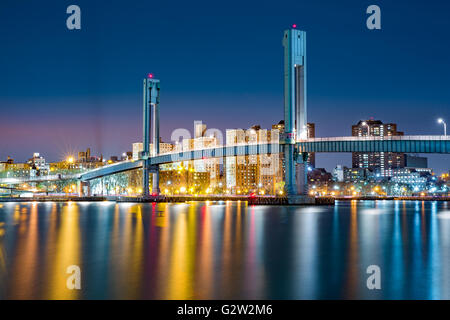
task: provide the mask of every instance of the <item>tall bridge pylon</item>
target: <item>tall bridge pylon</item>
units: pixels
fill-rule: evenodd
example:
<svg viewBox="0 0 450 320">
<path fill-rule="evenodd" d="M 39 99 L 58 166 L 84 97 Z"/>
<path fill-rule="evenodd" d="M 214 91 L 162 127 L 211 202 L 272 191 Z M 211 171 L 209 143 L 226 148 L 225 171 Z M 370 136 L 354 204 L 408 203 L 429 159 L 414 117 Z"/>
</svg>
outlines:
<svg viewBox="0 0 450 320">
<path fill-rule="evenodd" d="M 144 161 L 143 170 L 143 181 L 142 185 L 143 189 L 143 197 L 149 197 L 149 183 L 150 163 L 149 158 L 154 157 L 159 155 L 159 142 L 160 138 L 159 125 L 159 113 L 160 91 L 160 80 L 154 79 L 152 75 L 149 75 L 143 82 L 143 149 L 141 157 Z M 153 173 L 152 186 L 152 193 L 157 195 L 160 193 L 159 186 L 159 170 L 157 170 Z M 152 131 L 152 141 L 153 149 L 150 155 L 150 131 Z M 150 119 L 152 120 L 152 124 L 150 124 Z"/>
<path fill-rule="evenodd" d="M 307 194 L 307 165 L 306 167 L 307 154 L 297 155 L 295 147 L 297 140 L 303 139 L 307 139 L 307 125 L 306 62 L 306 32 L 295 29 L 285 30 L 283 39 L 284 53 L 284 107 L 285 129 L 284 154 L 285 162 L 285 187 L 287 195 Z"/>
</svg>

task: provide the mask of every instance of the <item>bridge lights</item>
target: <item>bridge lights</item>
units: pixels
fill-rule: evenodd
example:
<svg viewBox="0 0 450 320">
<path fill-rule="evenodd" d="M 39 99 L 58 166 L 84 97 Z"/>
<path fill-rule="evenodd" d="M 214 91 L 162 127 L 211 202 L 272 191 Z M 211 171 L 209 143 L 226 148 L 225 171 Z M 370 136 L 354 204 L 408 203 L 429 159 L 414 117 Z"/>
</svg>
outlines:
<svg viewBox="0 0 450 320">
<path fill-rule="evenodd" d="M 446 122 L 441 118 L 440 118 L 436 121 L 441 124 L 442 123 L 444 127 L 444 136 L 447 136 L 446 131 Z"/>
</svg>

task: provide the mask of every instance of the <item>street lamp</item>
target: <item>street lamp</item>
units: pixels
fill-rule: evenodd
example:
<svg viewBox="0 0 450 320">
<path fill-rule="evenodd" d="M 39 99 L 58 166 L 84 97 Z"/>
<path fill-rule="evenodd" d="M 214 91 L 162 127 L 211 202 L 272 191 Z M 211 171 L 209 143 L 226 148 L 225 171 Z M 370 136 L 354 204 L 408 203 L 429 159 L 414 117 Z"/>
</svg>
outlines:
<svg viewBox="0 0 450 320">
<path fill-rule="evenodd" d="M 446 122 L 441 118 L 440 117 L 437 121 L 438 123 L 442 123 L 444 126 L 444 136 L 447 136 L 446 131 Z"/>
<path fill-rule="evenodd" d="M 72 165 L 74 162 L 74 158 L 73 156 L 69 156 L 66 160 L 68 165 L 68 169 L 72 169 Z"/>
<path fill-rule="evenodd" d="M 367 136 L 371 135 L 370 134 L 370 130 L 369 126 L 366 121 L 364 121 L 360 124 L 363 126 L 367 126 Z"/>
</svg>

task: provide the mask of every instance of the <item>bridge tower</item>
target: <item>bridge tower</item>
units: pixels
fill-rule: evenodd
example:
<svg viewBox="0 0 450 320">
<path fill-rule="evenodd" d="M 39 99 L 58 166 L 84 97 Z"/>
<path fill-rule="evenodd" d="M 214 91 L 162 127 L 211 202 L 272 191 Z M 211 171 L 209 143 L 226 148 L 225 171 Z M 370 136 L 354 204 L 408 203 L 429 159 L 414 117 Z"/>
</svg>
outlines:
<svg viewBox="0 0 450 320">
<path fill-rule="evenodd" d="M 285 161 L 285 187 L 287 195 L 307 194 L 307 167 L 306 165 L 307 155 L 297 155 L 295 151 L 295 145 L 298 140 L 307 139 L 307 107 L 306 84 L 306 32 L 298 30 L 294 28 L 284 31 L 283 45 L 284 47 L 284 107 L 285 129 L 284 153 Z"/>
<path fill-rule="evenodd" d="M 160 138 L 159 129 L 159 123 L 160 81 L 153 78 L 153 75 L 149 74 L 148 78 L 144 79 L 143 84 L 143 144 L 142 159 L 144 160 L 143 173 L 143 197 L 149 197 L 149 174 L 150 168 L 149 157 L 154 156 L 159 154 L 159 142 Z M 153 175 L 153 182 L 152 193 L 159 194 L 159 169 Z M 153 150 L 151 155 L 150 153 L 149 147 L 150 141 L 150 126 L 152 129 L 152 138 Z M 150 125 L 150 118 L 152 118 L 152 125 Z"/>
</svg>

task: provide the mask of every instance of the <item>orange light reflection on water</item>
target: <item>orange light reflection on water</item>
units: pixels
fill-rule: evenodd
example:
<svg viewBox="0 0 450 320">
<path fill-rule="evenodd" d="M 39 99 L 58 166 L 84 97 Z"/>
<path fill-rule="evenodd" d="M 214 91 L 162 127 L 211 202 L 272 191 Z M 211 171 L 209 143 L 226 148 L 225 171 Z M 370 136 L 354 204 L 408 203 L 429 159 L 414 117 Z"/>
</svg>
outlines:
<svg viewBox="0 0 450 320">
<path fill-rule="evenodd" d="M 79 298 L 80 292 L 79 290 L 71 290 L 67 288 L 67 280 L 68 276 L 67 272 L 67 268 L 72 265 L 80 265 L 80 250 L 81 246 L 80 241 L 79 208 L 77 204 L 69 201 L 66 205 L 64 205 L 60 214 L 60 224 L 57 230 L 57 237 L 55 245 L 55 254 L 49 265 L 49 278 L 48 299 L 75 299 Z"/>
</svg>

